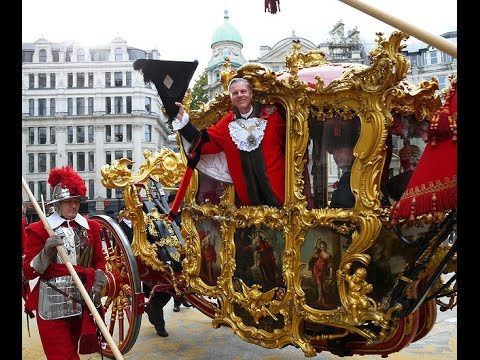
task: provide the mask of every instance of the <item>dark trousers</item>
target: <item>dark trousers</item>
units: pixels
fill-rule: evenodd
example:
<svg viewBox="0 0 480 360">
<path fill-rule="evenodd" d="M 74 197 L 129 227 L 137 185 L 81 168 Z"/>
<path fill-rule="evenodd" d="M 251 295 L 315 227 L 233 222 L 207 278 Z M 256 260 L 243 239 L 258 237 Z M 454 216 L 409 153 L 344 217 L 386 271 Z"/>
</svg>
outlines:
<svg viewBox="0 0 480 360">
<path fill-rule="evenodd" d="M 161 292 L 156 292 L 152 297 L 150 301 L 145 308 L 145 312 L 147 313 L 150 323 L 154 326 L 157 331 L 165 329 L 165 323 L 163 311 L 163 308 L 170 299 L 171 295 Z M 143 291 L 146 298 L 150 297 L 151 289 L 147 284 L 143 283 Z"/>
</svg>

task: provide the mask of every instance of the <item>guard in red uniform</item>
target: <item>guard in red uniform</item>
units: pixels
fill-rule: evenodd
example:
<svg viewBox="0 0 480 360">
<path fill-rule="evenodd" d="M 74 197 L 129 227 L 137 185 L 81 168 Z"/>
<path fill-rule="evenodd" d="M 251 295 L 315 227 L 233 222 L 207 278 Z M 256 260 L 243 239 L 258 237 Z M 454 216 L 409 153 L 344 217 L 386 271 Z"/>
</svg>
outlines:
<svg viewBox="0 0 480 360">
<path fill-rule="evenodd" d="M 53 188 L 52 204 L 56 211 L 46 219 L 55 234 L 50 237 L 41 221 L 35 222 L 27 226 L 26 231 L 27 236 L 24 252 L 23 273 L 28 281 L 38 277 L 38 281 L 27 300 L 25 308 L 30 315 L 35 310 L 39 333 L 46 357 L 50 360 L 71 360 L 80 359 L 78 353 L 85 354 L 101 351 L 95 324 L 89 310 L 83 303 L 81 294 L 67 268 L 56 249 L 57 246 L 63 246 L 70 262 L 83 282 L 95 305 L 101 310 L 101 290 L 108 283 L 104 272 L 106 260 L 102 249 L 99 224 L 78 214 L 81 200 L 86 196 L 86 190 L 83 179 L 72 168 L 66 167 L 51 169 L 48 181 Z"/>
</svg>

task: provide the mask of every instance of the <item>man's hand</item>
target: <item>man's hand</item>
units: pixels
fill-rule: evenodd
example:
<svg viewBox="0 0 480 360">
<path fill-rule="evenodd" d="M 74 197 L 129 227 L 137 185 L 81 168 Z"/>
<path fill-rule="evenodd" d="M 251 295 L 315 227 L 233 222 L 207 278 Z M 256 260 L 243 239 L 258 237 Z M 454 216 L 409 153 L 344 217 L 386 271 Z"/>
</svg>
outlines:
<svg viewBox="0 0 480 360">
<path fill-rule="evenodd" d="M 53 256 L 55 255 L 57 246 L 63 246 L 64 243 L 62 238 L 57 235 L 51 235 L 47 240 L 42 251 L 33 258 L 32 262 L 32 266 L 36 272 L 42 274 L 46 269 L 50 263 Z"/>
<path fill-rule="evenodd" d="M 53 256 L 56 251 L 56 247 L 59 246 L 63 246 L 64 244 L 63 240 L 60 236 L 55 234 L 55 235 L 50 236 L 47 240 L 44 246 L 44 250 L 50 258 Z"/>
<path fill-rule="evenodd" d="M 108 281 L 106 276 L 104 272 L 102 270 L 98 269 L 96 270 L 95 271 L 95 280 L 89 294 L 94 304 L 97 309 L 101 304 L 101 293 L 102 289 L 106 286 Z"/>
<path fill-rule="evenodd" d="M 176 104 L 179 108 L 179 110 L 176 116 L 177 119 L 181 121 L 183 117 L 183 115 L 185 111 L 185 107 L 182 103 L 178 102 L 175 102 L 175 106 Z"/>
</svg>

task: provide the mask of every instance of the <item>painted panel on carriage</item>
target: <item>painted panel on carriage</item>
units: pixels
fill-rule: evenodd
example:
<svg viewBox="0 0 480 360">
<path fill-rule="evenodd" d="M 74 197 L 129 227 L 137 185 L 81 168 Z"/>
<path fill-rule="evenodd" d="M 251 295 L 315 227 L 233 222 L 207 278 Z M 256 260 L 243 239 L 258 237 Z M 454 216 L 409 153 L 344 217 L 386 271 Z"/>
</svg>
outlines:
<svg viewBox="0 0 480 360">
<path fill-rule="evenodd" d="M 221 236 L 219 223 L 211 219 L 207 219 L 206 221 L 199 223 L 196 227 L 199 236 L 201 252 L 201 262 L 200 277 L 205 284 L 213 286 L 217 284 L 217 278 L 220 274 L 221 270 L 221 262 L 220 258 L 221 246 Z"/>
<path fill-rule="evenodd" d="M 336 280 L 336 272 L 339 268 L 341 258 L 349 243 L 349 239 L 326 228 L 318 227 L 307 231 L 305 235 L 305 240 L 301 249 L 301 259 L 303 264 L 300 275 L 302 280 L 302 288 L 305 293 L 306 304 L 312 308 L 322 310 L 333 309 L 340 305 Z"/>
<path fill-rule="evenodd" d="M 371 261 L 367 268 L 367 275 L 366 282 L 373 284 L 373 291 L 369 294 L 377 303 L 382 301 L 387 296 L 394 286 L 408 264 L 412 264 L 415 260 L 415 256 L 418 252 L 419 244 L 413 245 L 408 245 L 400 239 L 398 235 L 391 229 L 383 227 L 380 232 L 378 237 L 372 246 L 365 252 L 371 256 Z M 414 227 L 401 229 L 405 238 L 414 243 L 422 234 L 428 230 L 428 226 L 422 227 Z"/>
<path fill-rule="evenodd" d="M 261 285 L 261 291 L 265 292 L 279 286 L 283 287 L 284 285 L 282 274 L 282 254 L 285 244 L 282 233 L 262 226 L 258 228 L 254 226 L 246 228 L 241 228 L 237 229 L 234 236 L 236 253 L 235 257 L 236 263 L 236 269 L 234 274 L 234 278 L 240 279 L 248 286 L 255 284 Z"/>
</svg>

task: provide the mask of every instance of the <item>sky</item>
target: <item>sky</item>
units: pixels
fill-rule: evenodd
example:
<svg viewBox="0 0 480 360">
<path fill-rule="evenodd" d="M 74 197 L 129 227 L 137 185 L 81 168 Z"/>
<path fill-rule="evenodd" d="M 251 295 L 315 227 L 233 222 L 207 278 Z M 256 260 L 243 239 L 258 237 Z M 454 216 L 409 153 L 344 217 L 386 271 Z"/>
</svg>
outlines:
<svg viewBox="0 0 480 360">
<path fill-rule="evenodd" d="M 145 50 L 158 49 L 162 60 L 200 61 L 194 79 L 207 66 L 211 56 L 211 43 L 213 34 L 224 22 L 224 10 L 228 10 L 229 24 L 236 28 L 242 37 L 243 47 L 242 52 L 246 60 L 258 59 L 260 46 L 265 45 L 272 47 L 279 41 L 292 35 L 293 30 L 296 36 L 305 38 L 316 44 L 328 40 L 329 32 L 338 21 L 344 22 L 346 32 L 356 27 L 360 32 L 360 39 L 367 44 L 374 42 L 376 32 L 382 32 L 389 37 L 394 28 L 338 0 L 280 0 L 280 11 L 273 15 L 264 11 L 264 0 L 57 0 L 22 0 L 22 42 L 32 43 L 42 37 L 51 42 L 73 41 L 88 46 L 107 44 L 117 37 L 123 38 L 129 46 Z M 445 0 L 361 0 L 365 3 L 389 15 L 400 19 L 430 34 L 437 35 L 457 29 L 457 1 Z M 411 38 L 409 42 L 417 40 Z"/>
</svg>

